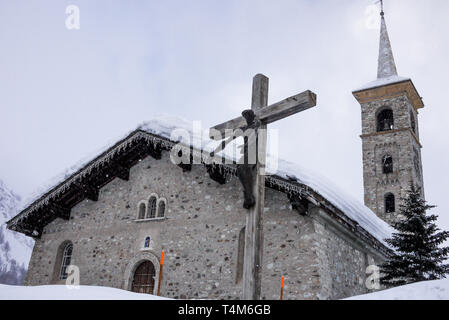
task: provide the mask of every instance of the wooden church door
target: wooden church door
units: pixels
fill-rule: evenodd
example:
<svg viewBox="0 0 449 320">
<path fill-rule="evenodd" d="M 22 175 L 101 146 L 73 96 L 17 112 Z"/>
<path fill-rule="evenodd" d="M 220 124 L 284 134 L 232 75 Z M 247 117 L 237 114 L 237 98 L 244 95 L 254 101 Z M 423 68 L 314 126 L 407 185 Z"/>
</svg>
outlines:
<svg viewBox="0 0 449 320">
<path fill-rule="evenodd" d="M 144 261 L 137 267 L 134 273 L 131 291 L 139 293 L 153 294 L 154 288 L 155 269 L 153 263 L 150 261 Z"/>
</svg>

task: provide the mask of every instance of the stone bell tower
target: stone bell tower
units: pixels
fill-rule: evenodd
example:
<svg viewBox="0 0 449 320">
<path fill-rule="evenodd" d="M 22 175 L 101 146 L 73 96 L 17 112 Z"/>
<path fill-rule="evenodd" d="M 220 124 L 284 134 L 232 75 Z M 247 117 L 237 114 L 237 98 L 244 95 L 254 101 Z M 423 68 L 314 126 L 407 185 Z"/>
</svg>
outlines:
<svg viewBox="0 0 449 320">
<path fill-rule="evenodd" d="M 424 197 L 421 152 L 422 146 L 420 142 L 418 126 L 418 110 L 425 106 L 411 79 L 398 76 L 391 46 L 388 34 L 383 9 L 381 15 L 380 45 L 379 51 L 377 80 L 372 82 L 352 92 L 361 106 L 362 124 L 362 132 L 364 196 L 365 205 L 371 209 L 381 218 L 390 224 L 394 223 L 399 218 L 398 211 L 401 197 L 403 197 L 411 182 L 422 189 L 422 193 Z"/>
</svg>

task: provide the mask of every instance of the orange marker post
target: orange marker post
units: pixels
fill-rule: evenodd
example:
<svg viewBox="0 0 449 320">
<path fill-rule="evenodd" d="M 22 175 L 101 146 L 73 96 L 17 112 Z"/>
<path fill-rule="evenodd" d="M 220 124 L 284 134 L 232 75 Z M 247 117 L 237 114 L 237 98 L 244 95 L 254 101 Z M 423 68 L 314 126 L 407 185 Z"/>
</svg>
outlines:
<svg viewBox="0 0 449 320">
<path fill-rule="evenodd" d="M 160 296 L 160 292 L 162 279 L 163 268 L 164 258 L 164 252 L 162 249 L 161 253 L 160 264 L 159 278 L 158 283 L 157 296 Z"/>
<path fill-rule="evenodd" d="M 281 276 L 281 287 L 280 300 L 283 300 L 283 296 L 284 284 L 284 276 Z"/>
</svg>

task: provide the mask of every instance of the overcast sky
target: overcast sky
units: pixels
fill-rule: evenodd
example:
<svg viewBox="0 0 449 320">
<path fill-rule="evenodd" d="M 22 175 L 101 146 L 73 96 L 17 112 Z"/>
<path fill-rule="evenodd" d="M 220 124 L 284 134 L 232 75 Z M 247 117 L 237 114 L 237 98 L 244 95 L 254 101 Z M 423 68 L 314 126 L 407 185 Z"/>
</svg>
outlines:
<svg viewBox="0 0 449 320">
<path fill-rule="evenodd" d="M 360 106 L 351 94 L 353 90 L 376 78 L 379 32 L 370 22 L 369 7 L 374 5 L 375 0 L 282 0 L 172 1 L 40 0 L 1 0 L 0 5 L 0 178 L 24 198 L 51 178 L 112 139 L 134 128 L 140 123 L 161 114 L 169 114 L 192 120 L 201 120 L 205 128 L 233 118 L 250 105 L 252 76 L 261 72 L 270 78 L 269 104 L 309 89 L 318 94 L 318 107 L 269 126 L 279 129 L 281 157 L 320 173 L 363 202 Z M 412 78 L 426 105 L 419 116 L 426 198 L 440 207 L 432 212 L 439 214 L 442 227 L 449 229 L 449 133 L 449 106 L 447 102 L 449 66 L 448 18 L 449 0 L 385 0 L 386 18 L 399 75 Z M 66 29 L 66 8 L 71 3 L 80 8 L 80 30 Z"/>
</svg>

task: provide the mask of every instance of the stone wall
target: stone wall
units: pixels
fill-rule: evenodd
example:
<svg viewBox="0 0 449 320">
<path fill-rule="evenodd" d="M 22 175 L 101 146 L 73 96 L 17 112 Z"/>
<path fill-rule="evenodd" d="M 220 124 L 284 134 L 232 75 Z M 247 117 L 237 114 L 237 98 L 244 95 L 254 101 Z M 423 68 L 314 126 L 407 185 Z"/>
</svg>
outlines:
<svg viewBox="0 0 449 320">
<path fill-rule="evenodd" d="M 59 282 L 57 276 L 60 266 L 57 256 L 63 242 L 70 240 L 73 244 L 72 264 L 79 266 L 81 285 L 94 285 L 130 289 L 134 270 L 141 260 L 150 260 L 159 272 L 159 260 L 161 249 L 166 252 L 161 294 L 168 297 L 185 298 L 239 299 L 241 295 L 241 282 L 237 280 L 239 234 L 245 223 L 245 211 L 242 207 L 242 189 L 236 177 L 224 186 L 211 180 L 203 166 L 194 166 L 191 172 L 185 172 L 170 162 L 168 153 L 164 152 L 161 161 L 147 157 L 131 169 L 129 182 L 116 179 L 101 189 L 98 201 L 84 200 L 72 209 L 70 221 L 57 219 L 45 227 L 42 237 L 36 241 L 26 281 L 26 285 L 41 285 Z M 360 258 L 363 254 L 350 249 L 351 243 L 338 238 L 336 234 L 325 233 L 313 217 L 304 217 L 292 210 L 286 195 L 267 188 L 264 218 L 264 243 L 262 299 L 279 299 L 281 274 L 286 278 L 284 296 L 288 299 L 323 299 L 348 296 L 359 291 L 358 287 L 351 288 L 354 277 L 361 277 L 365 270 Z M 154 193 L 168 200 L 164 219 L 144 221 L 136 221 L 138 204 Z M 151 236 L 151 247 L 143 249 L 146 236 Z M 158 273 L 156 274 L 155 293 L 157 286 Z M 335 245 L 342 249 L 335 251 Z M 326 283 L 321 281 L 324 276 Z"/>
<path fill-rule="evenodd" d="M 423 189 L 421 147 L 418 141 L 419 137 L 417 113 L 405 94 L 396 97 L 378 100 L 362 104 L 362 137 L 365 204 L 381 218 L 391 224 L 397 221 L 400 198 L 404 196 L 411 182 Z M 394 116 L 394 131 L 377 132 L 377 114 L 386 107 L 392 108 Z M 392 213 L 385 212 L 384 198 L 387 193 L 394 193 L 396 202 L 396 211 Z M 394 173 L 384 174 L 382 170 L 382 160 L 385 155 L 393 156 Z M 411 115 L 415 118 L 416 128 L 416 135 L 411 128 Z"/>
<path fill-rule="evenodd" d="M 367 268 L 371 265 L 379 265 L 383 262 L 385 258 L 367 247 L 355 237 L 346 231 L 344 231 L 327 219 L 322 219 L 326 215 L 321 208 L 316 208 L 311 211 L 314 218 L 315 235 L 321 287 L 320 287 L 319 299 L 340 299 L 356 295 L 364 294 L 369 292 L 366 284 L 367 274 Z"/>
</svg>

